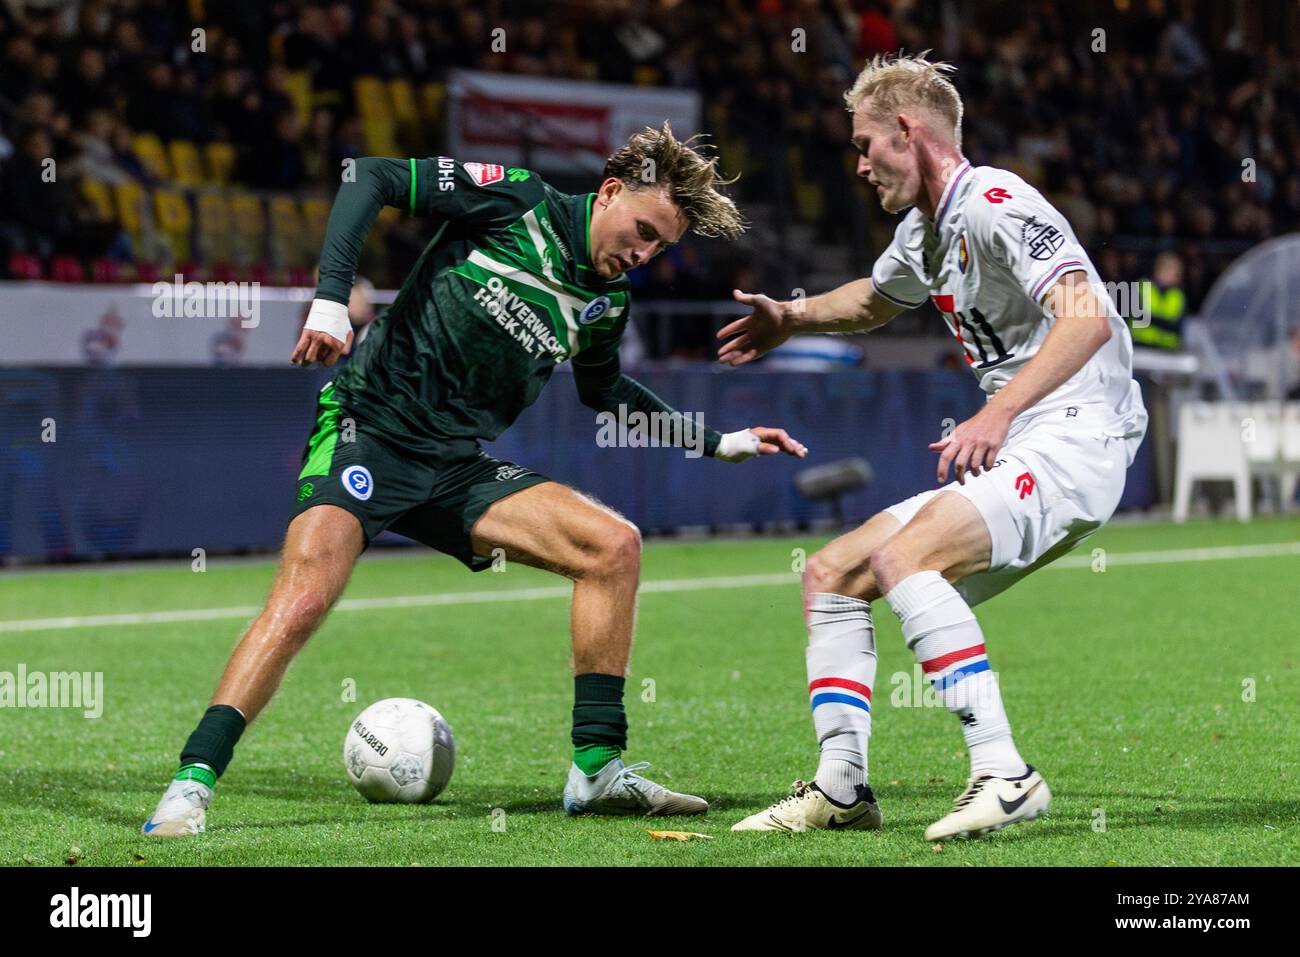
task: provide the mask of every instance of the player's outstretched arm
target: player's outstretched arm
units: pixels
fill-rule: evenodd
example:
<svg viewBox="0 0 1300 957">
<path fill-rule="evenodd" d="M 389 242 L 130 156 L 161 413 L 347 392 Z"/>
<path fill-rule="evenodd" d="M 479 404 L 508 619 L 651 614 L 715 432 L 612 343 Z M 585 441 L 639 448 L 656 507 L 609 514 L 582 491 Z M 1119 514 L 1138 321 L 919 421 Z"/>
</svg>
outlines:
<svg viewBox="0 0 1300 957">
<path fill-rule="evenodd" d="M 780 345 L 797 333 L 841 333 L 871 330 L 884 324 L 902 311 L 902 307 L 877 295 L 870 278 L 851 282 L 816 297 L 779 302 L 765 295 L 733 290 L 733 297 L 739 302 L 752 308 L 752 313 L 729 324 L 717 333 L 717 338 L 725 340 L 718 350 L 719 362 L 732 366 L 738 366 L 754 360 Z"/>
<path fill-rule="evenodd" d="M 701 449 L 704 455 L 728 462 L 739 462 L 755 456 L 783 453 L 799 458 L 806 457 L 808 449 L 780 428 L 758 426 L 725 434 L 706 427 L 696 419 L 674 409 L 641 383 L 621 372 L 614 341 L 592 354 L 584 353 L 574 360 L 573 367 L 580 400 L 589 408 L 617 415 L 621 406 L 624 414 L 635 412 L 670 416 L 677 424 L 682 447 Z"/>
<path fill-rule="evenodd" d="M 945 438 L 928 446 L 931 450 L 941 453 L 937 468 L 937 481 L 944 484 L 951 466 L 959 483 L 964 483 L 965 475 L 978 475 L 981 469 L 992 467 L 1016 416 L 1033 406 L 1076 374 L 1112 335 L 1108 313 L 1091 288 L 1086 272 L 1075 270 L 1062 276 L 1044 297 L 1044 305 L 1056 317 L 1038 352 L 988 401 L 977 415 L 959 425 Z"/>
</svg>

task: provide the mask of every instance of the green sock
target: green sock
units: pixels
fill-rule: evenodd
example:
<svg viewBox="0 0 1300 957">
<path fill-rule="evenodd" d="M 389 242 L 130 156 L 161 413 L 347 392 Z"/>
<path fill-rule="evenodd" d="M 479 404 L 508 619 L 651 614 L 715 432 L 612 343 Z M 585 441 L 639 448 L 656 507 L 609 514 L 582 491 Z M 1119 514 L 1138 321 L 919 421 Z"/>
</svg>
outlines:
<svg viewBox="0 0 1300 957">
<path fill-rule="evenodd" d="M 210 789 L 214 789 L 218 777 L 211 768 L 203 764 L 185 764 L 175 773 L 174 780 L 196 780 L 205 785 Z"/>
<path fill-rule="evenodd" d="M 574 747 L 574 763 L 585 775 L 592 776 L 612 760 L 619 757 L 626 746 L 627 723 L 622 701 L 624 688 L 624 677 L 596 673 L 575 676 L 575 702 L 573 712 L 572 742 Z"/>
<path fill-rule="evenodd" d="M 591 744 L 574 747 L 574 764 L 586 775 L 590 777 L 596 774 L 612 760 L 621 756 L 621 749 L 612 746 Z"/>
</svg>

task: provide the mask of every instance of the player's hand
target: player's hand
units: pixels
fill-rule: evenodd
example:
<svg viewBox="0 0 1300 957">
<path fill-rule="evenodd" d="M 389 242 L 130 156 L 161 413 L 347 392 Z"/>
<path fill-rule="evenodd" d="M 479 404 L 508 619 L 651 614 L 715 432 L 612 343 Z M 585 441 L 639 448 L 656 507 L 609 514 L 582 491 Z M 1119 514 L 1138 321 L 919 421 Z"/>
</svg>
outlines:
<svg viewBox="0 0 1300 957">
<path fill-rule="evenodd" d="M 797 458 L 805 458 L 808 451 L 804 445 L 791 437 L 783 429 L 766 427 L 753 427 L 739 432 L 724 434 L 714 458 L 729 462 L 740 462 L 757 455 L 771 455 L 783 452 Z"/>
<path fill-rule="evenodd" d="M 987 405 L 977 415 L 959 425 L 947 437 L 929 445 L 930 450 L 941 453 L 937 469 L 937 480 L 940 485 L 946 483 L 950 465 L 959 484 L 963 484 L 967 475 L 978 476 L 982 470 L 992 468 L 996 461 L 997 454 L 1005 443 L 1011 421 L 993 406 Z"/>
<path fill-rule="evenodd" d="M 718 359 L 720 363 L 735 367 L 754 360 L 785 342 L 794 333 L 794 322 L 784 305 L 763 294 L 752 294 L 733 289 L 733 297 L 738 302 L 752 307 L 752 313 L 728 324 L 717 333 L 717 338 L 727 340 L 718 348 Z"/>
<path fill-rule="evenodd" d="M 331 334 L 323 331 L 305 329 L 290 357 L 291 364 L 309 366 L 318 360 L 323 366 L 332 367 L 343 356 L 349 354 L 354 340 L 354 332 L 348 331 L 345 343 L 341 343 Z"/>
</svg>

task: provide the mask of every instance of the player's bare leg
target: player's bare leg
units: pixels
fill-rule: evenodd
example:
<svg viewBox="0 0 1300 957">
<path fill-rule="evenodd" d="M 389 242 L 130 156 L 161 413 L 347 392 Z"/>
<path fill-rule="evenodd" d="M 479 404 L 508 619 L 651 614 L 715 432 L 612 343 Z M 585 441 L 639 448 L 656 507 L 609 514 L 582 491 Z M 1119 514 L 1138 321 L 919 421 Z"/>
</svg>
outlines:
<svg viewBox="0 0 1300 957">
<path fill-rule="evenodd" d="M 334 505 L 319 505 L 300 514 L 289 526 L 276 579 L 263 610 L 244 635 L 234 651 L 212 699 L 212 705 L 227 705 L 238 709 L 250 724 L 269 702 L 296 654 L 303 648 L 344 589 L 364 545 L 360 523 L 351 513 Z"/>
<path fill-rule="evenodd" d="M 623 685 L 630 656 L 640 569 L 640 535 L 635 526 L 607 508 L 565 486 L 550 481 L 524 490 L 492 504 L 474 526 L 472 537 L 475 553 L 486 556 L 501 547 L 507 559 L 562 574 L 574 582 L 571 622 L 575 688 L 573 739 L 574 761 L 565 790 L 565 808 L 570 813 L 630 813 L 681 814 L 704 813 L 709 805 L 702 798 L 671 792 L 637 774 L 645 765 L 624 766 L 620 755 L 626 744 L 626 721 L 622 704 Z"/>
<path fill-rule="evenodd" d="M 948 709 L 960 718 L 970 757 L 971 771 L 967 787 L 956 801 L 952 812 L 926 829 L 926 840 L 979 836 L 1016 822 L 1035 818 L 1045 811 L 1052 796 L 1042 776 L 1022 759 L 1014 743 L 994 672 L 990 670 L 983 634 L 967 602 L 950 583 L 985 570 L 991 561 L 991 539 L 986 522 L 974 504 L 958 492 L 945 491 L 932 498 L 901 530 L 873 553 L 869 563 L 874 580 L 901 621 L 905 640 Z"/>
<path fill-rule="evenodd" d="M 222 774 L 244 729 L 265 707 L 283 679 L 289 665 L 321 623 L 347 583 L 363 544 L 361 526 L 354 516 L 337 506 L 321 505 L 301 513 L 289 526 L 276 579 L 262 613 L 249 627 L 233 653 L 205 715 L 183 749 L 180 770 L 142 830 L 149 836 L 188 836 L 204 831 L 206 813 L 217 778 Z"/>
</svg>

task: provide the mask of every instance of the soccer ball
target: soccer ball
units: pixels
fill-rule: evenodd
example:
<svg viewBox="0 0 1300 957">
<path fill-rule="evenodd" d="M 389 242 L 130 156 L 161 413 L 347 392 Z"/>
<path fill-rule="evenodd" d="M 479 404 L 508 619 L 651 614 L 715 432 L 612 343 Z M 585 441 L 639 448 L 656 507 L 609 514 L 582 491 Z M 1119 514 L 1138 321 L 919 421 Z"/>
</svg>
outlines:
<svg viewBox="0 0 1300 957">
<path fill-rule="evenodd" d="M 418 700 L 409 698 L 388 698 L 370 705 L 354 720 L 346 735 L 343 750 L 344 764 L 349 781 L 370 802 L 422 803 L 430 801 L 444 789 L 452 776 L 455 757 L 455 744 L 450 726 L 436 709 Z"/>
</svg>

